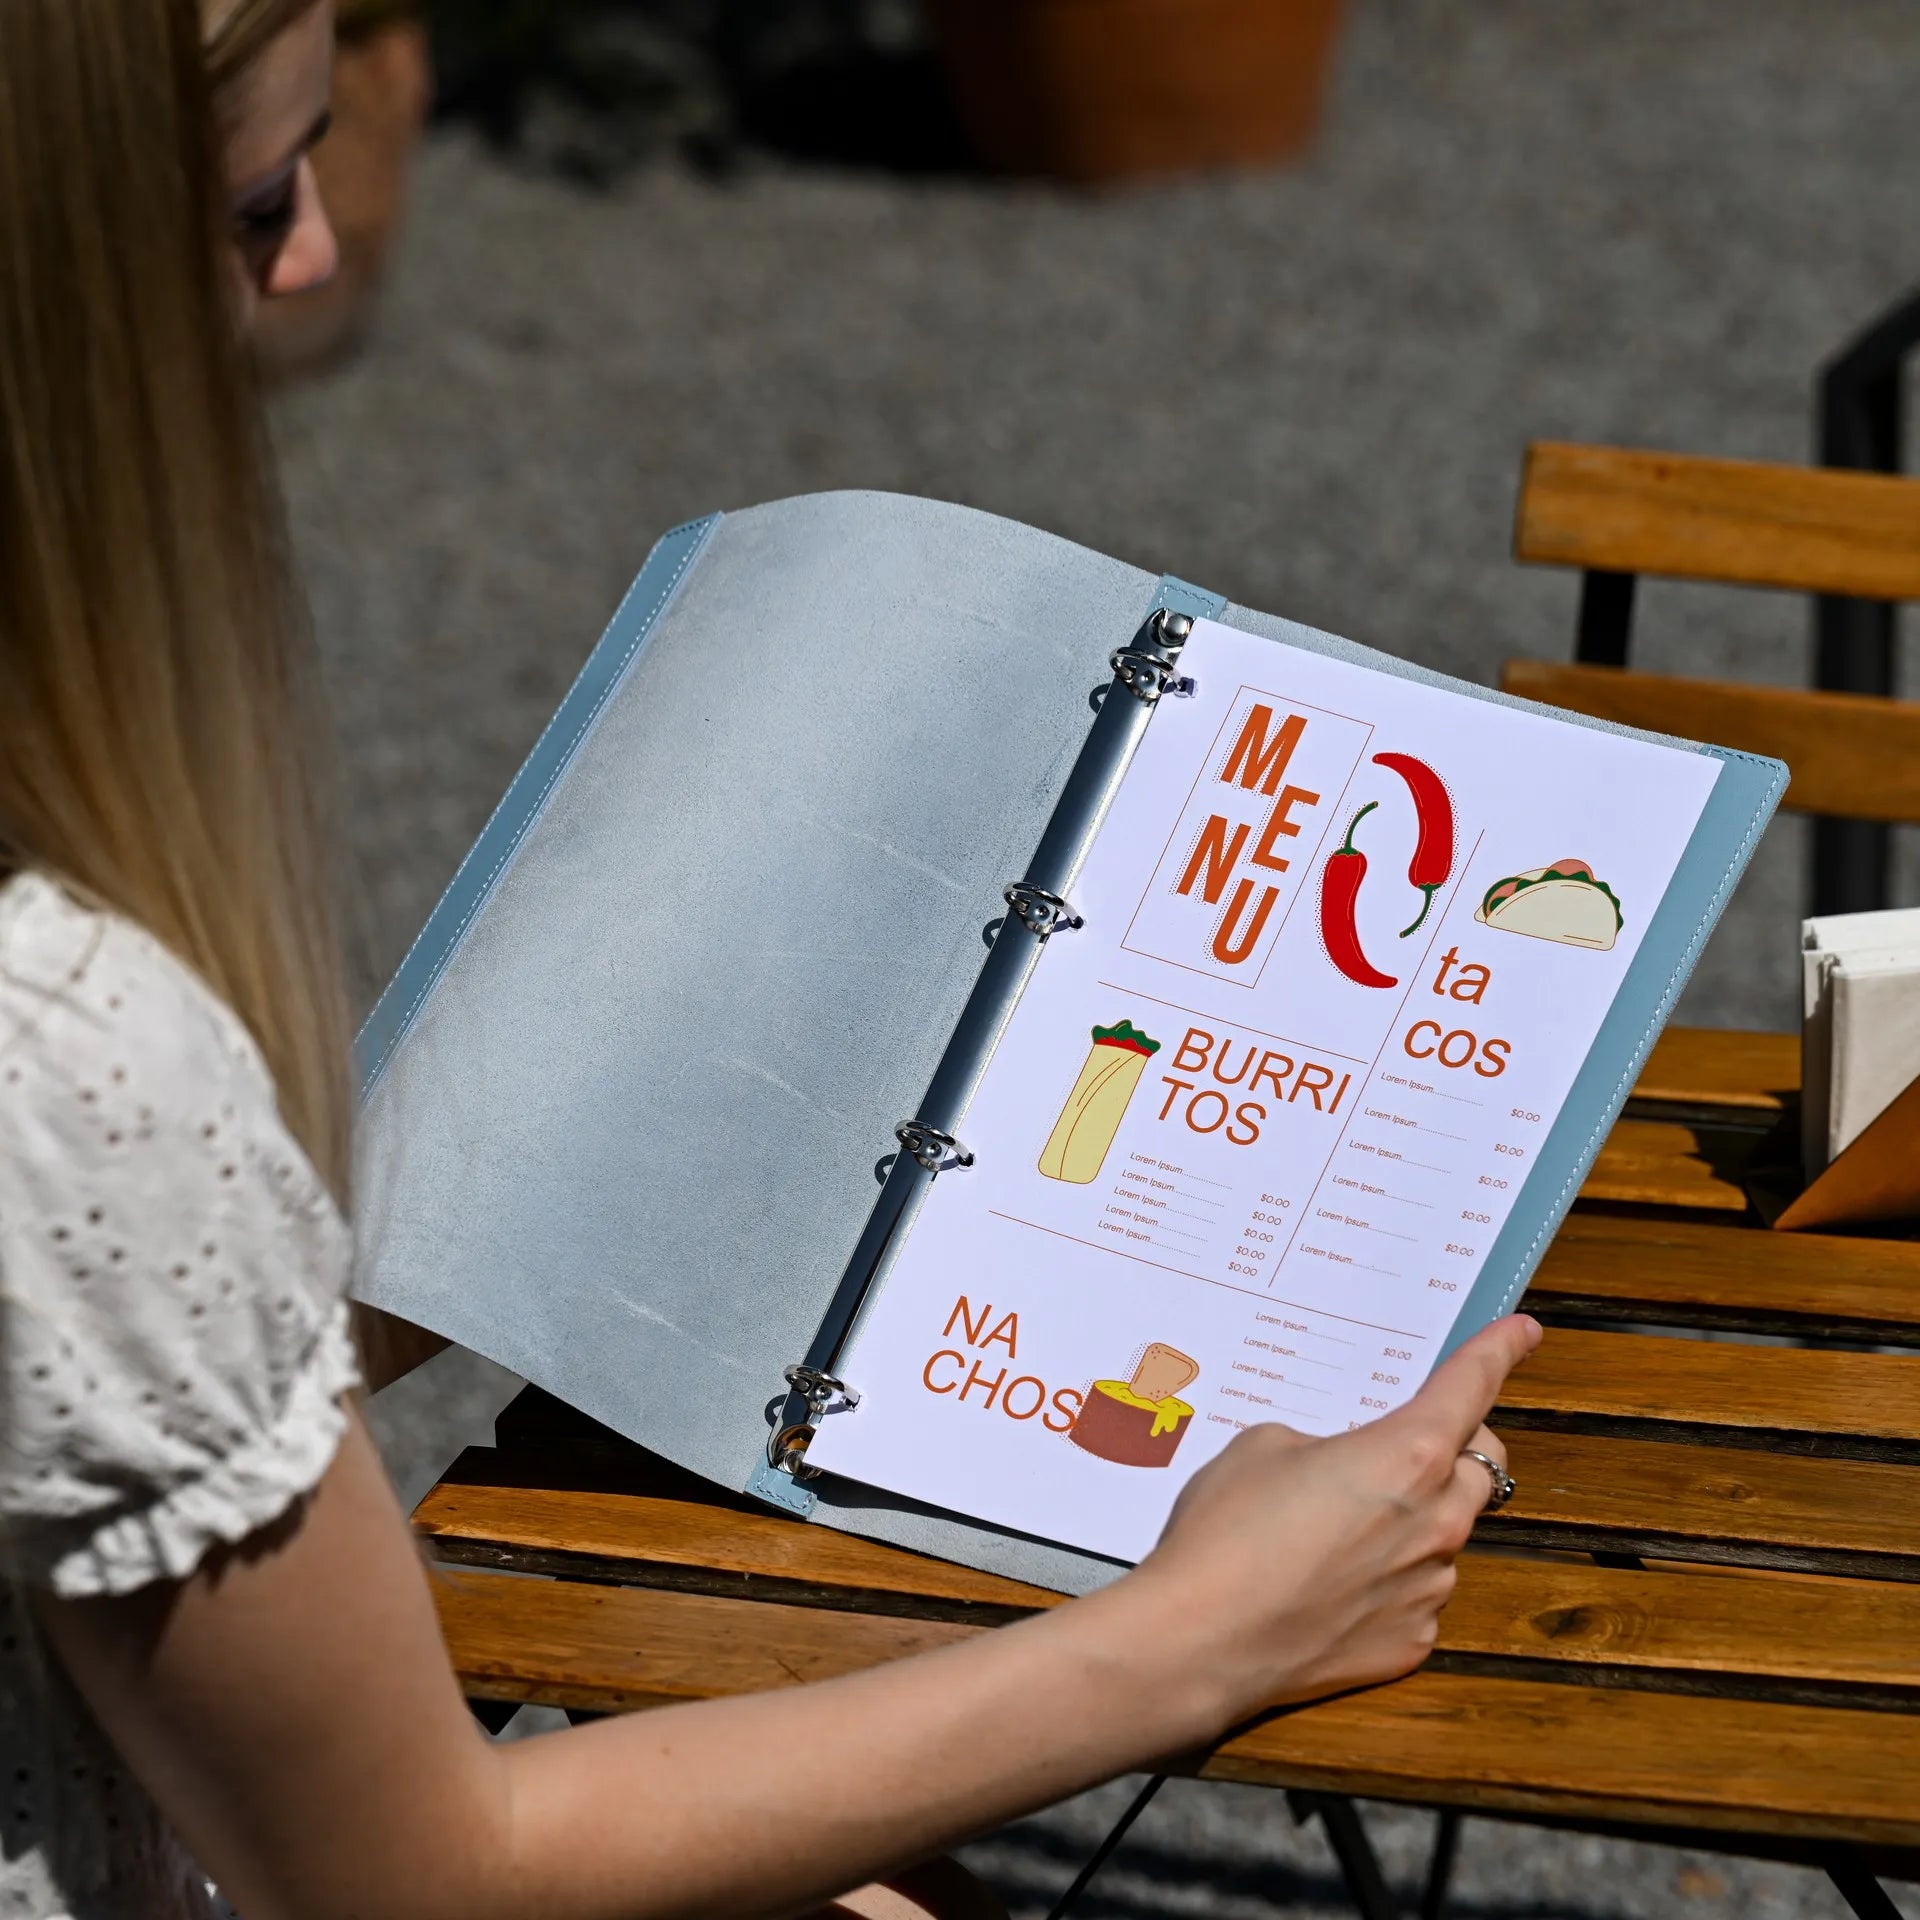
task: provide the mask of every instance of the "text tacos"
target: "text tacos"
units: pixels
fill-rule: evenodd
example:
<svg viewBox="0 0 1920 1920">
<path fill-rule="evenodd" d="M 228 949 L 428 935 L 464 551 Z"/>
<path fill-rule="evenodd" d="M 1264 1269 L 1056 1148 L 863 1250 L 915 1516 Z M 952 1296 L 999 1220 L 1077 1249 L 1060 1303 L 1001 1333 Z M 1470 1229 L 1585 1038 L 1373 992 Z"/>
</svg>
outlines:
<svg viewBox="0 0 1920 1920">
<path fill-rule="evenodd" d="M 1612 948 L 1624 921 L 1620 903 L 1609 887 L 1595 877 L 1586 862 L 1568 857 L 1542 868 L 1504 879 L 1488 890 L 1474 918 L 1491 927 L 1569 945 L 1603 950 Z"/>
</svg>

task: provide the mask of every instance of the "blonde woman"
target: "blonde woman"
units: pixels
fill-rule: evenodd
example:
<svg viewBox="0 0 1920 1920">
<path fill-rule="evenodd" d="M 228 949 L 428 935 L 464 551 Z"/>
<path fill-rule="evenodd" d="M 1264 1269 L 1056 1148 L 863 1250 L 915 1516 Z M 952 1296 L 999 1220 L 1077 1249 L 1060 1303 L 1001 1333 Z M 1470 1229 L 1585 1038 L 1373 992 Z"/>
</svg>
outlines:
<svg viewBox="0 0 1920 1920">
<path fill-rule="evenodd" d="M 1398 1675 L 1423 1658 L 1489 1477 L 1461 1448 L 1501 1457 L 1480 1419 L 1538 1329 L 1508 1320 L 1456 1356 L 1412 1405 L 1360 1434 L 1311 1443 L 1276 1427 L 1247 1433 L 1191 1484 L 1155 1554 L 1105 1592 L 1030 1622 L 828 1686 L 636 1716 L 500 1747 L 467 1714 L 437 1636 L 425 1575 L 357 1414 L 346 1308 L 347 1037 L 303 638 L 250 399 L 243 334 L 260 303 L 324 279 L 334 252 L 307 155 L 324 126 L 331 23 L 324 0 L 228 0 L 203 20 L 191 0 L 2 0 L 0 26 L 0 1240 L 0 1914 L 150 1920 L 206 1913 L 208 1875 L 249 1919 L 563 1920 L 802 1912 L 1025 1810 L 1213 1736 L 1260 1707 Z"/>
</svg>

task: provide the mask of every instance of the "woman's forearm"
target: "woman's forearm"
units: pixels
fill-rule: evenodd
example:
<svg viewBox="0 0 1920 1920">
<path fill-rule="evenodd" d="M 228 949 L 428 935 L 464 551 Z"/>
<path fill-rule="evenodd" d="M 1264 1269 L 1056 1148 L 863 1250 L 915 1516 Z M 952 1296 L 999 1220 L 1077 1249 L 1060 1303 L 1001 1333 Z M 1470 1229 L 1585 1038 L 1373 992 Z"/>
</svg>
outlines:
<svg viewBox="0 0 1920 1920">
<path fill-rule="evenodd" d="M 560 1920 L 611 1920 L 658 1914 L 749 1915 L 806 1911 L 835 1892 L 941 1850 L 959 1839 L 1204 1738 L 1227 1714 L 1227 1695 L 1190 1670 L 1147 1593 L 1132 1584 L 1006 1629 L 819 1686 L 649 1712 L 495 1750 L 511 1779 L 514 1869 L 533 1907 Z"/>
<path fill-rule="evenodd" d="M 56 1651 L 114 1743 L 248 1920 L 525 1920 L 641 1920 L 658 1914 L 786 1914 L 1112 1774 L 1199 1744 L 1264 1702 L 1333 1692 L 1408 1671 L 1431 1646 L 1455 1556 L 1486 1496 L 1486 1474 L 1459 1447 L 1497 1454 L 1499 1440 L 1478 1426 L 1504 1374 L 1539 1335 L 1529 1322 L 1505 1322 L 1460 1349 L 1407 1407 L 1360 1432 L 1316 1442 L 1272 1426 L 1250 1429 L 1188 1483 L 1149 1562 L 1099 1595 L 892 1665 L 810 1687 L 660 1710 L 507 1747 L 485 1742 L 460 1699 L 416 1552 L 358 1417 L 313 1501 L 181 1583 L 114 1600 L 42 1603 Z M 756 1608 L 740 1605 L 739 1631 L 752 1633 Z"/>
<path fill-rule="evenodd" d="M 521 1743 L 487 1744 L 461 1702 L 437 1629 L 428 1586 L 365 1433 L 356 1420 L 316 1500 L 275 1539 L 259 1541 L 178 1589 L 47 1609 L 57 1646 L 110 1734 L 248 1920 L 337 1920 L 342 1913 L 430 1920 L 630 1920 L 692 1912 L 739 1915 L 804 1911 L 839 1890 L 1200 1736 L 1227 1717 L 1201 1667 L 1175 1641 L 1152 1576 L 1022 1623 L 829 1684 L 642 1713 Z M 752 1633 L 755 1608 L 740 1606 L 740 1632 Z"/>
</svg>

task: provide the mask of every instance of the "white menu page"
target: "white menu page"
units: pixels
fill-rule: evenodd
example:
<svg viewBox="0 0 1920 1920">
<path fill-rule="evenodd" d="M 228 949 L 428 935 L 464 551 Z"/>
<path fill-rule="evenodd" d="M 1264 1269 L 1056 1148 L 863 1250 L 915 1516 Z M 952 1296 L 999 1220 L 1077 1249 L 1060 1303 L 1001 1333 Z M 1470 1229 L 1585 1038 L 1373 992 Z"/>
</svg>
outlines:
<svg viewBox="0 0 1920 1920">
<path fill-rule="evenodd" d="M 1151 1548 L 1182 1482 L 1250 1422 L 1277 1421 L 1320 1435 L 1365 1422 L 1405 1400 L 1427 1374 L 1583 1062 L 1710 795 L 1720 762 L 1462 696 L 1199 622 L 1181 658 L 1194 695 L 1161 699 L 1072 891 L 1085 925 L 1051 936 L 959 1130 L 974 1164 L 939 1174 L 839 1370 L 862 1398 L 822 1423 L 808 1458 L 827 1470 L 995 1523 L 1131 1562 Z"/>
</svg>

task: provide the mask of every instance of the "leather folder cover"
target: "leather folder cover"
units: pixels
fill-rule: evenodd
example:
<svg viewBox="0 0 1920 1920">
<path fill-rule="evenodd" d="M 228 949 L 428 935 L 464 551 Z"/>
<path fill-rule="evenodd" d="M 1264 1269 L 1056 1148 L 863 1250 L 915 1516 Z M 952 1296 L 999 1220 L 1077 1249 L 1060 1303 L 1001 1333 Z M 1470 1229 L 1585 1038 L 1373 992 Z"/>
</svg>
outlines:
<svg viewBox="0 0 1920 1920">
<path fill-rule="evenodd" d="M 784 1367 L 806 1355 L 874 1205 L 877 1168 L 929 1085 L 986 956 L 984 934 L 1039 843 L 1092 726 L 1091 700 L 1168 586 L 1162 577 L 1010 521 L 921 498 L 842 492 L 692 522 L 664 537 L 366 1025 L 356 1179 L 361 1297 L 484 1353 L 633 1439 L 733 1489 L 763 1461 Z M 1779 763 L 1680 742 L 1724 762 L 1710 802 L 1605 1025 L 1485 1267 L 1462 1326 L 1479 1325 L 1517 1298 L 1606 1132 L 1785 784 Z M 828 1478 L 810 1518 L 1069 1591 L 1111 1578 L 1113 1564 Z M 1505 696 L 1206 595 L 1221 620 L 1256 635 L 1497 702 Z"/>
</svg>

